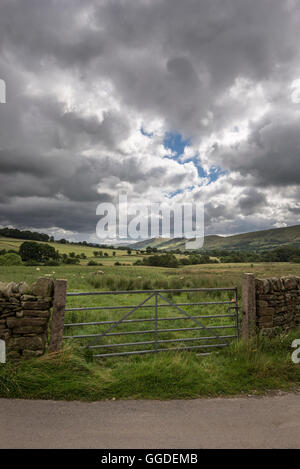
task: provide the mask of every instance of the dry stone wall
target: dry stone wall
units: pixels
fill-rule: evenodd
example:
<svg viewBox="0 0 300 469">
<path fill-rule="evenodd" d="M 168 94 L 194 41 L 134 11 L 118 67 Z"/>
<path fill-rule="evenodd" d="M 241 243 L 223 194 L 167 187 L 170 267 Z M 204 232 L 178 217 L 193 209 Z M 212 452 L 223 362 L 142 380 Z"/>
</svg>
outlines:
<svg viewBox="0 0 300 469">
<path fill-rule="evenodd" d="M 243 275 L 242 290 L 242 338 L 246 340 L 259 334 L 273 336 L 285 331 L 291 330 L 300 326 L 300 277 L 294 276 L 288 276 L 277 278 L 258 279 L 251 273 L 246 273 Z"/>
<path fill-rule="evenodd" d="M 256 324 L 257 330 L 268 335 L 275 335 L 280 331 L 292 329 L 300 325 L 300 277 L 289 276 L 279 278 L 255 279 L 256 301 Z"/>
<path fill-rule="evenodd" d="M 31 287 L 24 282 L 20 283 L 11 282 L 7 283 L 0 282 L 0 338 L 6 342 L 7 359 L 12 359 L 29 358 L 44 355 L 48 340 L 48 326 L 53 302 L 54 288 L 54 283 L 52 279 L 44 278 L 39 278 Z"/>
</svg>

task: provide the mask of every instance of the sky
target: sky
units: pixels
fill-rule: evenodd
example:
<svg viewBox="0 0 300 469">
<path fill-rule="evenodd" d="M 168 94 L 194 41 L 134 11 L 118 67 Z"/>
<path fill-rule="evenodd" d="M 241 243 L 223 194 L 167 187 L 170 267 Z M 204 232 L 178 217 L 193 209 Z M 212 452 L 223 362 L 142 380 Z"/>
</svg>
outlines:
<svg viewBox="0 0 300 469">
<path fill-rule="evenodd" d="M 223 235 L 300 224 L 300 53 L 299 42 L 300 20 L 300 0 L 61 0 L 0 0 L 0 78 L 6 82 L 6 104 L 0 103 L 0 225 L 45 232 L 59 238 L 94 241 L 97 221 L 96 206 L 104 201 L 114 203 L 119 192 L 124 190 L 133 201 L 142 198 L 152 201 L 170 200 L 174 203 L 200 202 L 205 204 L 205 233 Z"/>
</svg>

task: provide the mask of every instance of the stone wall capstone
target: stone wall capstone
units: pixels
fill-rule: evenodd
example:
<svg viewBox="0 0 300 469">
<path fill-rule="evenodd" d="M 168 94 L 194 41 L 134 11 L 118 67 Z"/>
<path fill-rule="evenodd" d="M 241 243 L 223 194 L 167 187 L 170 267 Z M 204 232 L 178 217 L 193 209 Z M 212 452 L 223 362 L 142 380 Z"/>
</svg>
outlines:
<svg viewBox="0 0 300 469">
<path fill-rule="evenodd" d="M 18 283 L 11 282 L 7 283 L 0 282 L 0 339 L 6 341 L 7 359 L 31 358 L 44 355 L 48 341 L 48 326 L 53 303 L 54 283 L 52 279 L 46 278 L 39 278 L 31 287 L 24 282 Z"/>
<path fill-rule="evenodd" d="M 282 331 L 288 331 L 300 325 L 300 277 L 292 276 L 287 276 L 279 278 L 255 279 L 256 303 L 256 330 L 264 335 L 273 336 Z"/>
</svg>

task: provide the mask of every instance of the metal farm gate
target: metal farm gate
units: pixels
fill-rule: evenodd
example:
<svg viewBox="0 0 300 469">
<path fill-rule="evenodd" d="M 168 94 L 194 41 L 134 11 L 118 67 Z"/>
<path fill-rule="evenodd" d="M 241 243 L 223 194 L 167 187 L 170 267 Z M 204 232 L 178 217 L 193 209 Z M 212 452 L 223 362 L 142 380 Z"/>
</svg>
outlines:
<svg viewBox="0 0 300 469">
<path fill-rule="evenodd" d="M 236 288 L 201 288 L 157 290 L 109 291 L 75 293 L 67 293 L 67 299 L 74 304 L 76 297 L 86 298 L 91 302 L 91 296 L 93 305 L 69 307 L 65 309 L 67 321 L 64 325 L 64 330 L 68 332 L 62 339 L 67 340 L 79 340 L 96 358 L 154 353 L 168 351 L 195 350 L 206 356 L 214 349 L 228 346 L 231 341 L 238 338 L 239 329 L 237 292 Z M 103 305 L 104 298 L 115 298 L 114 302 Z M 127 304 L 133 302 L 132 298 L 143 296 L 137 304 Z M 174 302 L 174 295 L 185 298 L 182 302 Z M 95 295 L 100 301 L 95 303 Z M 117 296 L 120 304 L 116 304 Z M 221 301 L 215 301 L 217 296 Z M 212 294 L 211 301 L 207 301 Z"/>
</svg>

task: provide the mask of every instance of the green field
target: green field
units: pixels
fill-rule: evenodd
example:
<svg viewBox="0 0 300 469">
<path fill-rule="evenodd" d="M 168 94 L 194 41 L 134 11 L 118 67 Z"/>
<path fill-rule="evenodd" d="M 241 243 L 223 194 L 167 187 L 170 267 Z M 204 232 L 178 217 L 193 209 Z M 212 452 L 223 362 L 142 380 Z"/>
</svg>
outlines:
<svg viewBox="0 0 300 469">
<path fill-rule="evenodd" d="M 131 282 L 133 287 L 137 289 L 166 288 L 173 288 L 176 283 L 177 288 L 193 286 L 199 287 L 234 286 L 241 287 L 241 280 L 243 272 L 251 272 L 261 278 L 282 276 L 291 274 L 300 276 L 300 265 L 295 263 L 253 263 L 213 264 L 185 266 L 176 269 L 158 267 L 129 265 L 123 266 L 115 266 L 109 263 L 100 267 L 104 274 L 98 281 L 91 273 L 98 271 L 97 267 L 82 265 L 63 265 L 55 267 L 45 266 L 0 266 L 0 281 L 25 281 L 31 283 L 41 276 L 50 276 L 54 278 L 67 278 L 70 291 L 88 291 L 95 288 L 99 281 L 99 288 L 108 289 L 109 285 L 122 289 L 122 284 Z M 126 254 L 121 257 L 125 260 L 130 257 Z M 146 282 L 148 287 L 142 286 Z"/>
<path fill-rule="evenodd" d="M 63 278 L 68 280 L 68 292 L 117 291 L 164 289 L 234 287 L 238 287 L 238 299 L 240 303 L 242 273 L 247 272 L 252 272 L 258 277 L 272 277 L 290 274 L 300 275 L 300 264 L 288 263 L 259 263 L 257 264 L 212 264 L 193 266 L 185 266 L 177 269 L 127 265 L 123 266 L 105 265 L 101 266 L 102 274 L 98 274 L 99 268 L 85 265 L 63 265 L 55 267 L 43 266 L 0 266 L 0 281 L 9 281 L 33 283 L 37 278 L 43 276 L 55 279 Z M 147 298 L 147 294 L 131 295 L 119 295 L 83 296 L 67 297 L 67 308 L 82 308 L 137 305 Z M 123 309 L 115 310 L 107 310 L 103 309 L 94 311 L 89 310 L 66 312 L 66 323 L 110 321 L 118 320 L 127 312 Z M 234 295 L 230 292 L 166 294 L 167 299 L 175 303 L 231 301 Z M 186 306 L 185 311 L 192 315 L 214 315 L 227 313 L 228 305 L 211 305 L 199 306 Z M 105 330 L 105 325 L 91 325 L 82 327 L 67 328 L 67 335 L 99 334 Z M 154 309 L 145 307 L 136 311 L 130 319 L 153 318 Z M 175 317 L 182 316 L 175 307 L 165 306 L 159 309 L 160 317 Z M 204 326 L 223 325 L 228 326 L 233 323 L 232 319 L 218 319 L 214 322 L 209 319 L 202 321 Z M 188 320 L 172 321 L 172 328 L 190 327 L 195 326 L 195 322 Z M 160 339 L 176 339 L 181 337 L 176 332 L 162 335 Z M 198 336 L 202 332 L 192 332 L 185 332 L 185 338 Z M 124 330 L 133 331 L 137 324 L 127 324 Z M 145 339 L 133 334 L 130 338 L 133 342 Z M 139 328 L 148 328 L 148 324 L 139 324 Z M 161 322 L 162 326 L 166 328 L 167 322 Z M 153 305 L 154 299 L 146 304 Z M 118 342 L 119 338 L 114 336 L 114 341 Z M 79 343 L 86 343 L 86 340 L 80 340 Z M 232 334 L 234 330 L 227 331 Z"/>
<path fill-rule="evenodd" d="M 71 244 L 51 243 L 46 243 L 52 246 L 62 254 L 69 254 L 74 251 L 75 255 L 81 254 L 85 254 L 87 258 L 80 260 L 81 265 L 86 265 L 90 260 L 94 260 L 98 263 L 102 263 L 105 265 L 112 265 L 118 261 L 122 263 L 127 263 L 131 265 L 138 259 L 142 259 L 143 255 L 138 255 L 133 251 L 131 255 L 128 255 L 127 250 L 121 250 L 106 248 L 98 248 L 75 244 Z M 0 237 L 0 249 L 7 249 L 5 250 L 13 249 L 18 251 L 20 246 L 25 240 L 10 238 Z M 93 252 L 96 251 L 103 251 L 103 257 L 94 257 Z M 104 256 L 105 253 L 107 253 L 109 257 Z M 113 256 L 113 252 L 116 252 L 115 256 Z"/>
<path fill-rule="evenodd" d="M 273 389 L 291 389 L 300 384 L 300 367 L 290 361 L 292 338 L 299 338 L 300 330 L 273 340 L 266 339 L 244 344 L 235 341 L 229 346 L 208 356 L 202 356 L 195 352 L 165 352 L 157 354 L 99 359 L 93 359 L 83 346 L 87 339 L 65 339 L 62 352 L 19 363 L 10 363 L 0 368 L 0 396 L 7 397 L 70 399 L 144 398 L 182 398 L 250 393 L 257 394 Z M 25 281 L 30 284 L 41 276 L 68 279 L 68 292 L 80 292 L 108 290 L 163 289 L 206 287 L 238 287 L 239 297 L 243 272 L 252 272 L 258 277 L 272 277 L 290 274 L 300 275 L 300 265 L 291 263 L 213 264 L 183 267 L 176 269 L 128 265 L 124 266 L 104 265 L 101 269 L 105 274 L 96 275 L 97 268 L 84 265 L 51 267 L 15 266 L 0 266 L 0 281 Z M 137 304 L 143 296 L 136 297 L 126 294 L 121 296 L 81 296 L 68 298 L 67 307 L 105 307 L 111 305 Z M 95 311 L 84 310 L 79 312 L 66 312 L 66 323 L 105 321 L 119 319 L 125 312 L 121 310 L 111 311 L 107 310 Z M 210 294 L 170 294 L 166 296 L 173 302 L 230 300 L 233 294 L 226 292 Z M 92 326 L 65 328 L 65 335 L 93 333 L 99 334 L 106 326 Z M 228 306 L 222 305 L 198 307 L 197 312 L 190 307 L 185 310 L 191 313 L 219 314 Z M 148 324 L 141 323 L 118 326 L 123 331 L 143 330 Z M 153 318 L 153 310 L 145 308 L 134 313 L 134 318 Z M 182 337 L 183 332 L 160 333 L 159 339 L 174 339 Z M 160 310 L 160 317 L 176 316 L 176 311 L 170 307 Z M 120 343 L 120 336 L 103 338 L 99 344 Z M 176 320 L 171 325 L 182 327 L 196 325 L 189 320 Z M 204 331 L 186 331 L 184 337 L 190 338 L 203 335 Z M 228 318 L 218 318 L 213 325 L 231 325 Z M 145 335 L 129 335 L 131 341 L 145 340 Z M 211 320 L 207 319 L 201 323 L 208 326 Z M 153 340 L 153 335 L 149 335 L 146 340 Z M 143 344 L 142 349 L 153 346 Z M 124 351 L 120 346 L 114 351 Z"/>
</svg>

